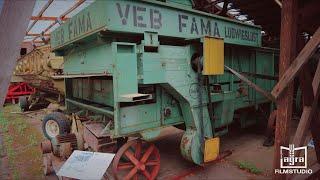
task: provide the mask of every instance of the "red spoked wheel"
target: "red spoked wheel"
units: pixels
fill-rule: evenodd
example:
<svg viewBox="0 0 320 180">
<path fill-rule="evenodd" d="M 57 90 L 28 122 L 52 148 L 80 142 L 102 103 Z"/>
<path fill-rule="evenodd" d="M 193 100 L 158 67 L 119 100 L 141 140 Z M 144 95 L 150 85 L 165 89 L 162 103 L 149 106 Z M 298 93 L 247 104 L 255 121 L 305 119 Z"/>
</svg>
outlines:
<svg viewBox="0 0 320 180">
<path fill-rule="evenodd" d="M 121 147 L 116 154 L 113 161 L 113 173 L 116 179 L 123 179 L 127 180 L 132 179 L 146 179 L 151 180 L 155 179 L 159 172 L 160 168 L 160 155 L 158 150 L 154 144 L 143 142 L 139 139 L 137 139 L 128 142 Z"/>
</svg>

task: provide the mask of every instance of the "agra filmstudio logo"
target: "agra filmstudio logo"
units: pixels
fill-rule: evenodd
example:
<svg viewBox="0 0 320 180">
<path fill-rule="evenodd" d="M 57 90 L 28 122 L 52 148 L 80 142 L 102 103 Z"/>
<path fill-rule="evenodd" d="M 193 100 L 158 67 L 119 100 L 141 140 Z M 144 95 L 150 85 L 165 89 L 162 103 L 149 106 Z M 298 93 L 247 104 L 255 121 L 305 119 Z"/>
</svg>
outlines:
<svg viewBox="0 0 320 180">
<path fill-rule="evenodd" d="M 310 174 L 312 173 L 312 169 L 307 169 L 307 146 L 299 147 L 294 147 L 294 144 L 290 144 L 289 147 L 280 146 L 280 156 L 281 154 L 280 163 L 280 169 L 275 169 L 275 173 L 280 174 Z M 287 155 L 283 152 L 288 151 L 288 156 L 284 156 Z M 301 155 L 298 156 L 299 151 Z"/>
</svg>

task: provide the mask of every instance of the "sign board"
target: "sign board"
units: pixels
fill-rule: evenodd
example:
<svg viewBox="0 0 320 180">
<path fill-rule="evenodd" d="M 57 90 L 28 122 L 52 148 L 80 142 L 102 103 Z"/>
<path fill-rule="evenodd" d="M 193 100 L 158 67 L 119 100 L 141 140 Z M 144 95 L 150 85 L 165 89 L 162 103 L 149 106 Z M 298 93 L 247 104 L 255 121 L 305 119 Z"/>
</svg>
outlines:
<svg viewBox="0 0 320 180">
<path fill-rule="evenodd" d="M 115 154 L 106 153 L 92 152 L 75 150 L 63 165 L 58 172 L 57 175 L 60 176 L 78 179 L 101 179 L 114 158 Z"/>
<path fill-rule="evenodd" d="M 51 41 L 51 48 L 57 49 L 76 41 L 103 30 L 122 33 L 135 33 L 142 34 L 145 32 L 154 32 L 161 36 L 189 39 L 198 38 L 208 36 L 223 38 L 225 43 L 257 47 L 261 47 L 261 28 L 258 26 L 250 25 L 242 22 L 219 16 L 179 6 L 161 2 L 140 0 L 141 1 L 123 0 L 109 0 L 107 1 L 96 1 L 52 32 Z"/>
</svg>

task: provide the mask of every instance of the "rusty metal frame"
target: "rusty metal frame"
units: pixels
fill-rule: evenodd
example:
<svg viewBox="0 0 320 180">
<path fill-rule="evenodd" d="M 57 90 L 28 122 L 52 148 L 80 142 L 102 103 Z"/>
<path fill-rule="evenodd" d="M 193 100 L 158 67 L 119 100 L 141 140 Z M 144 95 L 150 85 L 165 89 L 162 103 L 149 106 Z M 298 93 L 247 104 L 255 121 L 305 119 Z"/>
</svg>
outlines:
<svg viewBox="0 0 320 180">
<path fill-rule="evenodd" d="M 31 20 L 35 20 L 39 21 L 37 20 L 48 21 L 55 21 L 59 18 L 58 17 L 46 16 L 40 16 L 42 17 L 37 16 L 33 16 L 32 15 Z M 65 21 L 69 19 L 70 18 L 64 18 L 60 20 Z"/>
<path fill-rule="evenodd" d="M 53 0 L 48 0 L 48 1 L 45 5 L 40 11 L 37 15 L 37 17 L 41 17 L 46 10 L 48 9 L 51 4 L 52 4 Z M 26 33 L 27 33 L 31 30 L 38 20 L 35 20 L 30 26 L 27 30 Z"/>
<path fill-rule="evenodd" d="M 34 38 L 30 41 L 23 41 L 26 42 L 32 42 L 33 44 L 38 43 L 47 43 L 47 41 L 48 39 L 43 38 L 45 37 L 49 37 L 50 35 L 50 33 L 46 33 L 61 20 L 61 21 L 65 21 L 69 19 L 66 16 L 76 9 L 82 4 L 86 1 L 84 0 L 78 0 L 75 4 L 62 14 L 58 17 L 44 16 L 42 16 L 44 13 L 50 6 L 54 1 L 55 0 L 48 0 L 48 2 L 44 5 L 36 16 L 32 16 L 29 20 L 33 20 L 32 24 L 29 26 L 26 32 L 26 36 L 34 36 Z M 38 21 L 54 21 L 54 22 L 50 24 L 47 28 L 40 33 L 39 34 L 35 33 L 30 33 L 30 31 L 35 25 Z M 41 38 L 41 40 L 36 40 L 39 38 Z"/>
</svg>

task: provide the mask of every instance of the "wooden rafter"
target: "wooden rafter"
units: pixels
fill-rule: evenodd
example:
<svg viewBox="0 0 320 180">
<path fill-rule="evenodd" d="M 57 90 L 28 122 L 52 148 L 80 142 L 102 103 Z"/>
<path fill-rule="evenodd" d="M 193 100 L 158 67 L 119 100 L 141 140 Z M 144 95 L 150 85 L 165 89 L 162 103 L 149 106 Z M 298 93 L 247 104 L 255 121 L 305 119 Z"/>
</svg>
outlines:
<svg viewBox="0 0 320 180">
<path fill-rule="evenodd" d="M 41 17 L 47 8 L 52 4 L 53 0 L 48 0 L 48 1 L 45 5 L 40 11 L 37 15 L 37 17 Z M 37 20 L 33 21 L 31 25 L 29 27 L 26 32 L 27 33 L 32 29 L 35 24 L 36 24 Z"/>
<path fill-rule="evenodd" d="M 37 16 L 33 16 L 32 15 L 31 20 L 35 20 L 39 21 L 37 20 L 48 21 L 55 21 L 59 18 L 58 17 L 54 17 L 48 16 L 50 17 L 44 16 L 40 16 L 42 17 Z M 69 19 L 70 18 L 68 18 L 65 17 L 60 20 L 65 21 Z"/>
<path fill-rule="evenodd" d="M 309 59 L 314 53 L 317 49 L 319 44 L 320 44 L 320 28 L 319 26 L 316 32 L 315 32 L 313 36 L 295 59 L 291 66 L 288 69 L 273 89 L 271 93 L 275 98 L 278 98 L 283 91 L 293 79 L 297 76 L 299 72 L 302 68 L 308 61 Z"/>
<path fill-rule="evenodd" d="M 58 17 L 61 19 L 65 18 L 67 15 L 77 8 L 86 1 L 84 0 L 78 0 L 76 3 L 65 12 L 61 15 Z M 43 32 L 44 33 L 48 32 L 52 27 L 56 25 L 57 21 L 54 22 L 47 27 Z M 34 43 L 36 39 L 40 37 L 41 36 L 37 36 L 32 40 Z"/>
</svg>

